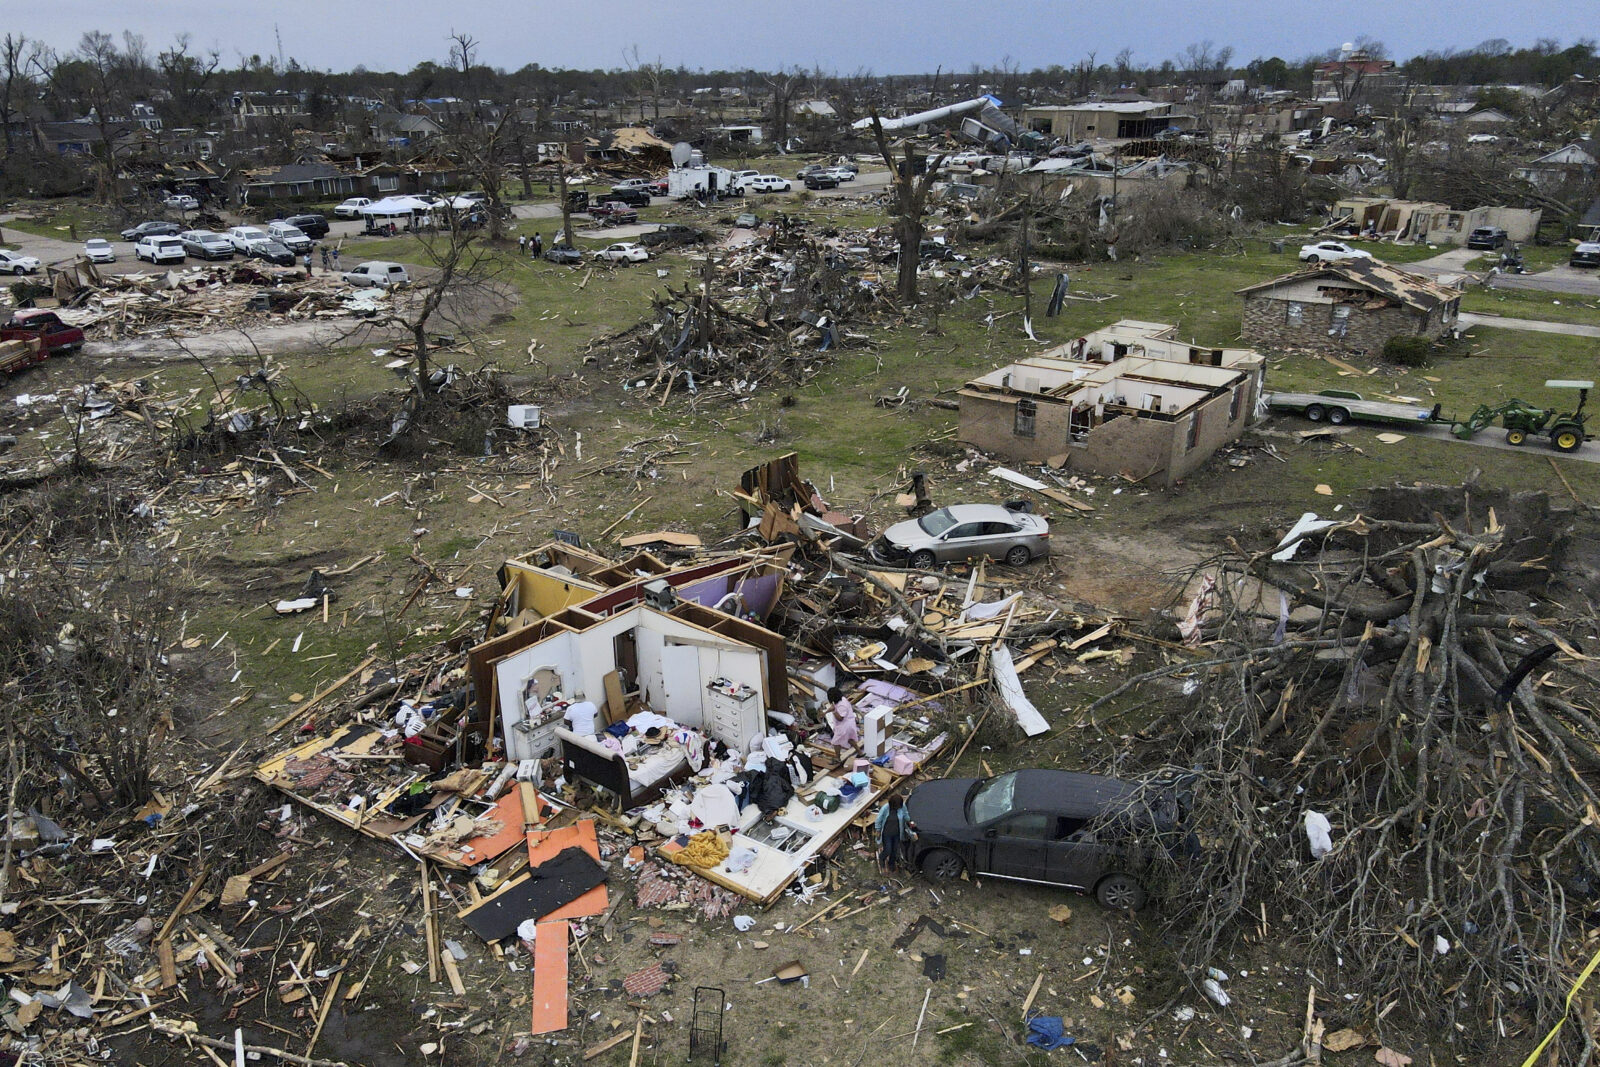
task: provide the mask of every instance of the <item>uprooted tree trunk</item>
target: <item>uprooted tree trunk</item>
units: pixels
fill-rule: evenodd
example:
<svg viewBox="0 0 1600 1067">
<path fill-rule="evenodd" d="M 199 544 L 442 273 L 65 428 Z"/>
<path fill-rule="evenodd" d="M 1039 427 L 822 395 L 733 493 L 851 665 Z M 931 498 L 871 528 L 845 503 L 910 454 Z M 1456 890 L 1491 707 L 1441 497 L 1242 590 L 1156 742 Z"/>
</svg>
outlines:
<svg viewBox="0 0 1600 1067">
<path fill-rule="evenodd" d="M 1193 785 L 1188 824 L 1202 846 L 1191 860 L 1161 857 L 1181 956 L 1195 982 L 1215 955 L 1243 934 L 1266 936 L 1305 952 L 1361 997 L 1355 1009 L 1372 1029 L 1407 1017 L 1450 1033 L 1468 1052 L 1546 1028 L 1563 1015 L 1565 990 L 1590 951 L 1582 939 L 1600 896 L 1600 715 L 1600 677 L 1559 630 L 1593 620 L 1550 621 L 1527 613 L 1559 550 L 1556 535 L 1500 525 L 1492 511 L 1476 520 L 1386 521 L 1358 517 L 1306 538 L 1293 559 L 1238 552 L 1213 561 L 1214 600 L 1203 614 L 1204 658 L 1188 672 L 1199 687 L 1190 701 L 1174 695 L 1167 713 L 1145 731 L 1150 767 L 1183 768 Z M 1562 1063 L 1584 1062 L 1593 1048 L 1580 1024 L 1562 1032 Z M 1305 821 L 1313 812 L 1332 823 L 1332 850 L 1314 858 Z M 1134 681 L 1155 685 L 1181 671 L 1169 667 Z"/>
<path fill-rule="evenodd" d="M 903 161 L 897 162 L 886 138 L 879 115 L 872 112 L 872 126 L 879 153 L 890 172 L 890 186 L 894 194 L 892 213 L 894 217 L 893 229 L 898 245 L 897 297 L 903 307 L 914 306 L 919 300 L 917 279 L 927 204 L 937 172 L 945 157 L 940 155 L 932 159 L 919 174 L 919 162 L 911 143 L 905 143 Z"/>
</svg>

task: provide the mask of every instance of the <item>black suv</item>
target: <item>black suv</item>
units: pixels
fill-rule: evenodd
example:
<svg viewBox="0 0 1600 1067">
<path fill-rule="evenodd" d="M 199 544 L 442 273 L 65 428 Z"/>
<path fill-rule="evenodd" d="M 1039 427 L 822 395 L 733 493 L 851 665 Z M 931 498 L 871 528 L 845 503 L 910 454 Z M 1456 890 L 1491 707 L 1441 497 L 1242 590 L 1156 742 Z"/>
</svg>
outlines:
<svg viewBox="0 0 1600 1067">
<path fill-rule="evenodd" d="M 705 232 L 697 228 L 681 224 L 670 224 L 662 224 L 657 230 L 642 235 L 638 242 L 647 248 L 658 248 L 665 249 L 687 244 L 702 243 L 705 239 Z"/>
<path fill-rule="evenodd" d="M 916 833 L 909 858 L 930 878 L 949 881 L 962 873 L 1049 884 L 1093 894 L 1102 905 L 1115 910 L 1140 909 L 1147 901 L 1149 889 L 1144 877 L 1157 847 L 1176 859 L 1198 854 L 1199 844 L 1181 828 L 1182 794 L 1173 787 L 1143 787 L 1120 779 L 1049 769 L 1023 769 L 987 779 L 938 779 L 916 786 L 905 803 Z"/>
<path fill-rule="evenodd" d="M 837 188 L 840 183 L 836 177 L 825 172 L 819 172 L 807 175 L 803 179 L 805 187 L 810 190 L 829 189 Z"/>
<path fill-rule="evenodd" d="M 1493 250 L 1500 247 L 1506 243 L 1508 236 L 1504 229 L 1496 227 L 1479 227 L 1471 231 L 1467 243 L 1468 249 L 1481 250 Z"/>
<path fill-rule="evenodd" d="M 631 207 L 650 207 L 651 199 L 650 193 L 642 189 L 627 188 L 629 189 L 615 190 L 605 195 L 604 199 L 608 201 L 619 201 Z"/>
<path fill-rule="evenodd" d="M 322 214 L 306 214 L 286 218 L 285 222 L 296 227 L 309 237 L 315 240 L 320 240 L 328 235 L 330 228 L 328 221 Z"/>
</svg>

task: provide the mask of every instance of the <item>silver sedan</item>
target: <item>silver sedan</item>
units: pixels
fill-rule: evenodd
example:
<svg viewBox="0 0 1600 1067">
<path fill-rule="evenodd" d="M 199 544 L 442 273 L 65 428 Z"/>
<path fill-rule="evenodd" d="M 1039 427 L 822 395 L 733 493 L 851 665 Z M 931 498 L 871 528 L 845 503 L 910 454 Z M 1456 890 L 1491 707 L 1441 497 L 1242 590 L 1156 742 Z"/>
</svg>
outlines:
<svg viewBox="0 0 1600 1067">
<path fill-rule="evenodd" d="M 940 562 L 962 561 L 987 556 L 1017 567 L 1049 554 L 1049 525 L 1044 519 L 1031 513 L 994 505 L 953 505 L 892 526 L 870 545 L 870 554 L 881 563 L 926 569 Z"/>
</svg>

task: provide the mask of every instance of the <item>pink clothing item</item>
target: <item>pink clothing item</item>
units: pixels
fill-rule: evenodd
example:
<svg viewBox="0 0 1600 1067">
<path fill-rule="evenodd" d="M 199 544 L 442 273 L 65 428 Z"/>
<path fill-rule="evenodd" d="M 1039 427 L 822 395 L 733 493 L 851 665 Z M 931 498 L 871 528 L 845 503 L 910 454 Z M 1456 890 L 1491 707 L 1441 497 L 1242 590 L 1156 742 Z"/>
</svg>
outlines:
<svg viewBox="0 0 1600 1067">
<path fill-rule="evenodd" d="M 854 707 L 848 700 L 842 699 L 828 710 L 828 717 L 832 732 L 830 740 L 835 747 L 843 748 L 855 746 L 859 741 L 858 723 Z"/>
</svg>

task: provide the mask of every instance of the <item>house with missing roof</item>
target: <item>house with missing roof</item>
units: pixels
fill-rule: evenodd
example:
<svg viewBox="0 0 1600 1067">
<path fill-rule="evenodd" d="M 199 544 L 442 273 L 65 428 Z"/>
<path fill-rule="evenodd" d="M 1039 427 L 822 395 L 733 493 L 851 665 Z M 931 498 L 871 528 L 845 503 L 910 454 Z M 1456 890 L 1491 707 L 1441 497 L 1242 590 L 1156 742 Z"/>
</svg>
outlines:
<svg viewBox="0 0 1600 1067">
<path fill-rule="evenodd" d="M 1240 437 L 1253 414 L 1262 389 L 1263 360 L 1253 350 L 1217 348 L 1181 342 L 1172 325 L 1124 320 L 1038 356 L 1029 357 L 968 382 L 958 393 L 960 440 L 1020 463 L 1050 463 L 1102 474 L 1126 473 L 1144 483 L 1170 486 L 1201 466 L 1217 449 Z"/>
<path fill-rule="evenodd" d="M 1337 355 L 1377 355 L 1391 337 L 1407 335 L 1438 339 L 1457 326 L 1461 291 L 1373 259 L 1353 259 L 1324 263 L 1237 290 L 1244 301 L 1242 337 L 1248 344 L 1276 350 L 1298 349 Z"/>
</svg>

